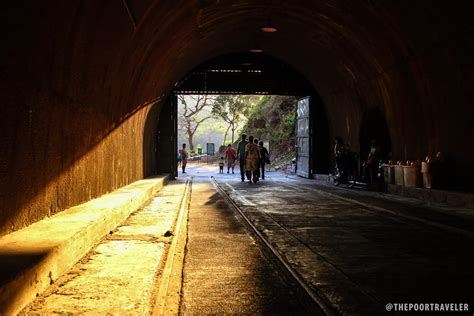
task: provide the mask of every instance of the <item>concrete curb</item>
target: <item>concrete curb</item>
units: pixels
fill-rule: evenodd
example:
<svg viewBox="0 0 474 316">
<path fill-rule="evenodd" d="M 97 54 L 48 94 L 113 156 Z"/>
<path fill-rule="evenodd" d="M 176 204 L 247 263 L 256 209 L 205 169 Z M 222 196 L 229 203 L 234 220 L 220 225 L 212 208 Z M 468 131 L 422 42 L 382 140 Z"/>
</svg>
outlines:
<svg viewBox="0 0 474 316">
<path fill-rule="evenodd" d="M 355 199 L 342 196 L 335 193 L 328 192 L 313 188 L 292 184 L 284 184 L 290 187 L 298 188 L 310 191 L 316 191 L 324 195 L 362 206 L 371 211 L 388 213 L 389 214 L 404 218 L 416 222 L 422 223 L 429 226 L 435 227 L 454 233 L 466 236 L 470 238 L 474 238 L 474 233 L 470 231 L 460 228 L 454 227 L 440 223 L 427 220 L 419 217 L 408 215 L 385 208 L 359 201 Z"/>
<path fill-rule="evenodd" d="M 419 199 L 427 202 L 447 204 L 448 205 L 458 207 L 463 207 L 467 208 L 474 209 L 474 194 L 464 193 L 452 191 L 448 191 L 435 189 L 415 188 L 402 186 L 393 184 L 388 184 L 387 189 L 388 193 L 395 194 L 406 197 Z"/>
<path fill-rule="evenodd" d="M 187 227 L 189 207 L 192 190 L 192 178 L 187 180 L 184 196 L 181 202 L 174 230 L 175 235 L 169 248 L 165 264 L 161 278 L 158 291 L 152 313 L 153 316 L 170 315 L 178 315 L 180 310 L 183 271 L 185 251 L 187 240 Z"/>
<path fill-rule="evenodd" d="M 137 209 L 157 191 L 163 187 L 169 179 L 166 175 L 138 181 L 86 203 L 73 207 L 46 219 L 42 220 L 23 229 L 0 238 L 0 267 L 2 274 L 0 279 L 3 283 L 0 289 L 0 315 L 12 315 L 16 314 L 86 254 L 93 246 Z"/>
<path fill-rule="evenodd" d="M 474 194 L 454 191 L 420 188 L 422 187 L 409 187 L 393 184 L 381 183 L 381 186 L 373 187 L 370 191 L 381 192 L 405 197 L 418 199 L 419 200 L 432 203 L 439 203 L 457 207 L 462 207 L 474 209 Z M 323 182 L 318 184 L 333 186 L 330 182 L 330 176 L 325 174 L 313 174 L 314 181 L 315 180 Z"/>
</svg>

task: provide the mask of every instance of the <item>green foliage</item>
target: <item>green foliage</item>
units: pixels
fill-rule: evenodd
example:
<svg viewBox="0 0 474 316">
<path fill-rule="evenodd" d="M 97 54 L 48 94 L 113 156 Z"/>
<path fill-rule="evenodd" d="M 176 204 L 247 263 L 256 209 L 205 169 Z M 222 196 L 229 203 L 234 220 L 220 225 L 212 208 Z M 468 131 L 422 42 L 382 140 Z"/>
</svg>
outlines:
<svg viewBox="0 0 474 316">
<path fill-rule="evenodd" d="M 294 156 L 295 146 L 296 102 L 296 98 L 292 97 L 278 96 L 263 96 L 257 101 L 255 105 L 250 111 L 248 122 L 241 131 L 248 135 L 252 135 L 264 141 L 269 141 L 270 145 L 270 153 L 273 159 L 277 159 L 284 155 Z M 262 119 L 266 122 L 263 127 L 261 124 L 255 124 L 256 122 L 260 123 Z"/>
<path fill-rule="evenodd" d="M 267 95 L 260 97 L 260 98 L 251 109 L 249 112 L 249 118 L 252 117 L 258 117 L 263 109 L 267 106 L 271 98 L 272 97 Z"/>
<path fill-rule="evenodd" d="M 209 109 L 199 113 L 199 118 L 210 114 L 213 118 L 203 120 L 195 136 L 199 139 L 198 142 L 209 142 L 211 134 L 225 135 L 225 140 L 221 142 L 225 145 L 232 143 L 231 137 L 233 131 L 234 133 L 234 143 L 240 139 L 240 132 L 244 132 L 248 135 L 252 135 L 259 139 L 270 143 L 270 153 L 272 161 L 278 161 L 286 157 L 294 157 L 295 149 L 296 98 L 284 96 L 267 96 L 225 95 L 220 95 L 215 97 Z M 220 143 L 220 140 L 212 142 Z"/>
<path fill-rule="evenodd" d="M 249 114 L 253 104 L 252 96 L 234 95 L 220 95 L 216 97 L 216 98 L 212 106 L 212 110 L 211 112 L 214 117 L 223 121 L 227 124 L 226 130 L 231 132 L 232 138 L 232 142 L 235 138 L 235 132 L 245 123 L 246 119 Z M 224 137 L 224 142 L 227 142 L 227 131 Z"/>
<path fill-rule="evenodd" d="M 295 137 L 296 115 L 296 110 L 294 107 L 292 110 L 288 112 L 283 116 L 282 123 L 282 128 L 285 132 L 285 134 Z"/>
</svg>

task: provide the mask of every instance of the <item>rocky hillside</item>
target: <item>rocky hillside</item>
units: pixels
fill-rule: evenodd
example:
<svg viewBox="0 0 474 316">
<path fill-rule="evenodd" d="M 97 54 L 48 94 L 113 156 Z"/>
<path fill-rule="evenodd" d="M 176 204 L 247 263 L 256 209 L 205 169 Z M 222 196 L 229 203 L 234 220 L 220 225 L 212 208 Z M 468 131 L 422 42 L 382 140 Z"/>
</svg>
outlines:
<svg viewBox="0 0 474 316">
<path fill-rule="evenodd" d="M 248 135 L 252 135 L 260 140 L 269 142 L 271 160 L 277 164 L 284 164 L 291 160 L 295 155 L 295 134 L 296 112 L 296 98 L 285 96 L 264 96 L 255 106 L 252 110 L 247 125 L 241 130 Z"/>
</svg>

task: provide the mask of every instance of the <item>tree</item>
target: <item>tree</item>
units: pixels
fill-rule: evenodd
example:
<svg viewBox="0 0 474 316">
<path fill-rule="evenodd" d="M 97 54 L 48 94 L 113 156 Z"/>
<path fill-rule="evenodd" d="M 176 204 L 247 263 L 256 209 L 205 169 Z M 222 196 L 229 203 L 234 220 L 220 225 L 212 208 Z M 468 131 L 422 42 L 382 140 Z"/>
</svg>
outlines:
<svg viewBox="0 0 474 316">
<path fill-rule="evenodd" d="M 228 124 L 226 131 L 224 135 L 224 139 L 223 143 L 225 143 L 230 129 L 231 132 L 231 139 L 232 143 L 234 142 L 235 132 L 239 127 L 243 125 L 243 120 L 247 117 L 249 112 L 252 105 L 252 100 L 249 96 L 231 95 L 220 95 L 216 97 L 216 98 L 212 106 L 212 114 L 217 118 L 221 119 Z"/>
<path fill-rule="evenodd" d="M 196 131 L 201 124 L 206 120 L 212 117 L 211 113 L 204 111 L 207 108 L 214 102 L 214 98 L 210 96 L 206 95 L 189 95 L 191 96 L 177 95 L 178 99 L 181 103 L 180 111 L 178 120 L 179 128 L 183 130 L 187 136 L 189 145 L 189 150 L 194 151 L 193 137 Z"/>
</svg>

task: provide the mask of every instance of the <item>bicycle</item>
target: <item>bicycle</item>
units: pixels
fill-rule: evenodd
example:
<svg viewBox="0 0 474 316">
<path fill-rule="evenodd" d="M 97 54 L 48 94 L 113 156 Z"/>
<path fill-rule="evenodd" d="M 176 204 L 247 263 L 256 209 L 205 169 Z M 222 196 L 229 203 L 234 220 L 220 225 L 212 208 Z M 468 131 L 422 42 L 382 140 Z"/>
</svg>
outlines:
<svg viewBox="0 0 474 316">
<path fill-rule="evenodd" d="M 334 185 L 338 186 L 341 184 L 347 184 L 352 189 L 358 181 L 360 173 L 359 168 L 360 155 L 356 153 L 350 152 L 343 157 L 341 157 L 333 170 L 333 181 Z"/>
</svg>

